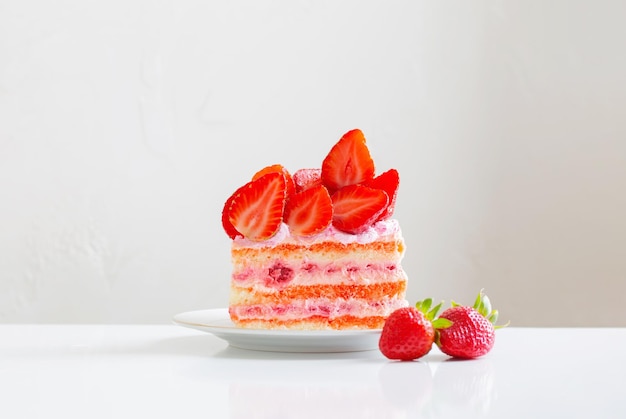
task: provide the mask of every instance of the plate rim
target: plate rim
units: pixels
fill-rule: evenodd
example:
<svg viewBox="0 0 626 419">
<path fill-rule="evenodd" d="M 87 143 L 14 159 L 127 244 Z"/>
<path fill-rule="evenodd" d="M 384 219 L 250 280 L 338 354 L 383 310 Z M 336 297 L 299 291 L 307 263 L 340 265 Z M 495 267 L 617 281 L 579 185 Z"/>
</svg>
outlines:
<svg viewBox="0 0 626 419">
<path fill-rule="evenodd" d="M 331 353 L 372 351 L 377 349 L 382 329 L 321 330 L 259 329 L 251 329 L 241 328 L 234 325 L 212 324 L 212 321 L 230 321 L 227 308 L 216 309 L 196 310 L 175 315 L 173 319 L 175 324 L 211 334 L 215 337 L 227 342 L 230 347 L 254 351 L 293 353 Z M 186 316 L 208 316 L 208 321 L 192 321 L 182 318 Z"/>
<path fill-rule="evenodd" d="M 217 338 L 227 342 L 231 347 L 255 351 L 293 353 L 305 353 L 360 352 L 378 350 L 378 342 L 383 329 L 318 330 L 264 329 L 249 329 L 238 327 L 234 325 L 211 324 L 216 321 L 226 321 L 232 324 L 227 308 L 215 308 L 211 309 L 189 311 L 175 315 L 173 319 L 175 324 L 211 334 Z M 205 316 L 206 321 L 191 321 L 185 316 Z"/>
<path fill-rule="evenodd" d="M 240 328 L 233 325 L 219 325 L 206 322 L 199 323 L 182 320 L 182 316 L 205 314 L 212 314 L 220 319 L 230 320 L 228 313 L 228 308 L 212 308 L 210 309 L 202 309 L 183 312 L 177 314 L 173 316 L 173 322 L 183 327 L 198 328 L 202 328 L 206 330 L 215 329 L 215 331 L 224 332 L 230 334 L 246 334 L 253 335 L 257 334 L 265 336 L 271 336 L 316 337 L 334 337 L 356 335 L 360 336 L 369 335 L 379 335 L 383 329 L 359 329 L 337 330 L 301 330 L 279 329 L 254 329 Z"/>
</svg>

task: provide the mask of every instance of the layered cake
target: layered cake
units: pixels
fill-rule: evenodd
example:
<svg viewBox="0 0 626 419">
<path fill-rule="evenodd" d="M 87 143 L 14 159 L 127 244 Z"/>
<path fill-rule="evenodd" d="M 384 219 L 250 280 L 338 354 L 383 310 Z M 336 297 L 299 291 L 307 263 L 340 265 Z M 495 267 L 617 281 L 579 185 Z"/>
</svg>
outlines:
<svg viewBox="0 0 626 419">
<path fill-rule="evenodd" d="M 393 168 L 377 175 L 363 133 L 357 129 L 345 133 L 331 149 L 319 168 L 297 170 L 292 174 L 281 164 L 270 165 L 255 173 L 250 181 L 236 190 L 226 201 L 222 214 L 222 224 L 231 241 L 232 270 L 229 313 L 234 325 L 245 328 L 321 330 L 336 329 L 380 329 L 391 312 L 408 304 L 405 298 L 407 278 L 401 264 L 405 249 L 399 222 L 392 218 L 399 184 L 398 172 Z"/>
</svg>

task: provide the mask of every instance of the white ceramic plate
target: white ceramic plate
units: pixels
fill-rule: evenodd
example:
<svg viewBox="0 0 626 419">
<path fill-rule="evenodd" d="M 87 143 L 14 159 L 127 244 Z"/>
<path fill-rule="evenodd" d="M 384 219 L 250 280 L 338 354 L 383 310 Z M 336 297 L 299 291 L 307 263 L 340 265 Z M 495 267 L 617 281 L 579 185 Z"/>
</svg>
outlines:
<svg viewBox="0 0 626 419">
<path fill-rule="evenodd" d="M 284 352 L 344 352 L 365 351 L 378 349 L 378 342 L 381 330 L 310 331 L 272 330 L 259 330 L 239 328 L 234 326 L 229 317 L 227 309 L 210 309 L 182 313 L 174 316 L 173 321 L 178 325 L 195 329 L 212 334 L 228 342 L 231 346 L 244 349 L 265 351 Z"/>
</svg>

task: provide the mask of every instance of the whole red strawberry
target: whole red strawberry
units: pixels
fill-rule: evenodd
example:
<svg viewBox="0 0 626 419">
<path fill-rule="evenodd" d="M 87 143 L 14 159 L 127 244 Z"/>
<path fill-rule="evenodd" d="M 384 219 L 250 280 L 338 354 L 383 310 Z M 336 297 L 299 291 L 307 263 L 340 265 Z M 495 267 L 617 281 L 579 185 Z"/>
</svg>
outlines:
<svg viewBox="0 0 626 419">
<path fill-rule="evenodd" d="M 425 355 L 431 350 L 435 337 L 435 327 L 433 324 L 433 319 L 441 306 L 441 303 L 432 309 L 430 307 L 432 303 L 431 298 L 417 303 L 415 307 L 406 307 L 395 310 L 386 320 L 379 340 L 379 348 L 383 355 L 390 359 L 399 360 L 413 360 L 421 357 Z"/>
<path fill-rule="evenodd" d="M 436 343 L 440 350 L 446 354 L 456 358 L 472 359 L 487 354 L 492 348 L 495 342 L 495 329 L 501 326 L 494 326 L 498 315 L 497 310 L 492 310 L 489 298 L 480 291 L 473 307 L 459 305 L 453 302 L 451 307 L 441 312 L 440 319 L 447 319 L 451 324 L 444 328 L 438 329 Z"/>
</svg>

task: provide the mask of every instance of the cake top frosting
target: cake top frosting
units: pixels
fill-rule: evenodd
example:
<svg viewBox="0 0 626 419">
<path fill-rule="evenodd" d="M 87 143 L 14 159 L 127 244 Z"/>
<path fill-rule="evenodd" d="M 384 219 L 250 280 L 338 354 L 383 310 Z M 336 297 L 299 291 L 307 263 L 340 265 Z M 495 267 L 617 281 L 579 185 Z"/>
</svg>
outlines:
<svg viewBox="0 0 626 419">
<path fill-rule="evenodd" d="M 353 234 L 340 231 L 331 224 L 324 230 L 318 234 L 307 236 L 302 236 L 292 235 L 287 224 L 282 223 L 277 233 L 269 239 L 262 241 L 254 241 L 241 236 L 234 237 L 233 244 L 236 247 L 256 248 L 269 247 L 274 247 L 280 244 L 289 244 L 310 245 L 323 242 L 330 241 L 338 242 L 344 244 L 349 244 L 353 243 L 364 244 L 372 243 L 381 240 L 397 240 L 402 238 L 400 226 L 398 221 L 394 219 L 388 219 L 377 222 L 359 234 Z"/>
<path fill-rule="evenodd" d="M 354 129 L 344 134 L 328 153 L 320 167 L 300 169 L 291 174 L 281 163 L 267 166 L 255 173 L 250 181 L 239 188 L 226 200 L 222 213 L 222 225 L 229 238 L 238 241 L 272 243 L 290 237 L 294 240 L 313 240 L 324 235 L 332 235 L 340 241 L 361 240 L 391 223 L 380 223 L 390 219 L 393 214 L 399 185 L 399 175 L 397 169 L 390 169 L 378 175 L 361 129 Z"/>
</svg>

